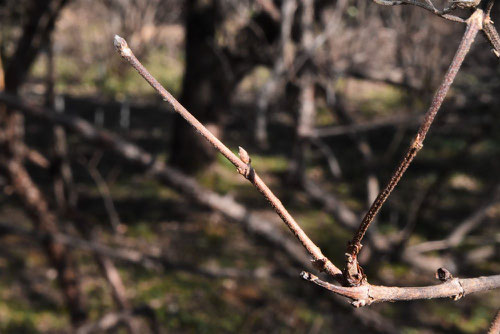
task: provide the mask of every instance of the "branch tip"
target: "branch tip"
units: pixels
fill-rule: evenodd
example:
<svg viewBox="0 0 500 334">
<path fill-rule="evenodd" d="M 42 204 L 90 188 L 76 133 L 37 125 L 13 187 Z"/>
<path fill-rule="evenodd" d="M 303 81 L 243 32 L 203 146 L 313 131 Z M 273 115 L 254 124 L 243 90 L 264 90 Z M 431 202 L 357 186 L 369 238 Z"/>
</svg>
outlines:
<svg viewBox="0 0 500 334">
<path fill-rule="evenodd" d="M 131 51 L 127 44 L 126 40 L 118 35 L 116 35 L 114 36 L 114 40 L 113 42 L 116 49 L 120 54 L 122 57 L 129 56 L 131 55 Z"/>
</svg>

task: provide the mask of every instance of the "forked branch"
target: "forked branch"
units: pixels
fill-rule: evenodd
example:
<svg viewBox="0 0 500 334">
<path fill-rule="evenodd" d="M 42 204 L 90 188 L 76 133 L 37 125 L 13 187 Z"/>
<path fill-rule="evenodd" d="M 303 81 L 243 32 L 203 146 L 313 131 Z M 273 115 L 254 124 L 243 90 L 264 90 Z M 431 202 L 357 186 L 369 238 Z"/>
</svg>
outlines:
<svg viewBox="0 0 500 334">
<path fill-rule="evenodd" d="M 328 258 L 323 255 L 321 251 L 307 235 L 279 200 L 258 175 L 250 164 L 250 158 L 245 150 L 240 147 L 240 159 L 178 102 L 146 69 L 135 56 L 125 40 L 119 36 L 115 36 L 114 43 L 116 49 L 122 57 L 130 63 L 138 72 L 160 95 L 163 99 L 171 105 L 174 110 L 179 114 L 236 167 L 238 172 L 251 182 L 268 201 L 283 221 L 305 248 L 313 259 L 313 263 L 318 270 L 326 272 L 338 280 L 342 279 L 342 272 Z"/>
<path fill-rule="evenodd" d="M 281 218 L 313 258 L 313 262 L 318 270 L 327 272 L 342 284 L 351 286 L 338 286 L 321 280 L 312 274 L 304 272 L 300 274 L 303 278 L 338 294 L 352 299 L 354 306 L 364 306 L 375 302 L 452 297 L 458 299 L 469 293 L 494 289 L 500 287 L 500 275 L 467 279 L 452 278 L 451 275 L 440 277 L 443 283 L 435 286 L 402 288 L 371 285 L 366 281 L 356 259 L 361 247 L 361 241 L 368 227 L 421 148 L 427 133 L 458 71 L 478 32 L 482 29 L 485 15 L 481 9 L 477 9 L 467 21 L 467 28 L 459 47 L 441 85 L 438 90 L 419 130 L 403 160 L 396 170 L 387 186 L 379 195 L 363 220 L 358 231 L 349 244 L 347 270 L 342 272 L 322 254 L 321 250 L 315 245 L 281 203 L 257 174 L 251 165 L 251 159 L 247 152 L 240 147 L 239 158 L 206 128 L 191 114 L 149 73 L 134 55 L 124 39 L 116 35 L 114 43 L 117 50 L 162 97 L 178 113 L 189 123 L 236 167 L 238 172 L 253 184 L 270 203 Z M 427 6 L 431 6 L 431 1 L 426 1 Z"/>
</svg>

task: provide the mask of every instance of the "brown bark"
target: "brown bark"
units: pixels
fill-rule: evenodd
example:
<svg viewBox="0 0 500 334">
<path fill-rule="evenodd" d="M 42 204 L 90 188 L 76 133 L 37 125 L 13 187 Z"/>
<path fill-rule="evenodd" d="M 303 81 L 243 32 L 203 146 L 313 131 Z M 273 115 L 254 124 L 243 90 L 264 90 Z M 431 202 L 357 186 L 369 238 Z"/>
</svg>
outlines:
<svg viewBox="0 0 500 334">
<path fill-rule="evenodd" d="M 301 277 L 306 280 L 311 282 L 335 293 L 353 300 L 352 305 L 356 307 L 360 307 L 374 303 L 381 302 L 385 302 L 404 301 L 422 299 L 449 298 L 457 300 L 468 294 L 496 289 L 500 288 L 500 275 L 464 279 L 451 277 L 440 284 L 431 286 L 415 287 L 393 287 L 372 285 L 367 283 L 356 287 L 346 287 L 334 285 L 321 280 L 316 276 L 306 272 L 302 272 Z"/>
<path fill-rule="evenodd" d="M 478 33 L 482 28 L 484 14 L 482 10 L 477 9 L 470 17 L 467 21 L 467 27 L 459 46 L 444 78 L 436 93 L 420 127 L 405 155 L 393 173 L 389 181 L 377 197 L 365 215 L 358 229 L 351 240 L 348 244 L 346 255 L 346 268 L 344 271 L 345 280 L 352 286 L 357 286 L 363 283 L 366 278 L 358 262 L 357 257 L 362 246 L 361 241 L 368 228 L 404 174 L 419 151 L 422 149 L 424 140 L 451 86 L 456 76 Z"/>
</svg>

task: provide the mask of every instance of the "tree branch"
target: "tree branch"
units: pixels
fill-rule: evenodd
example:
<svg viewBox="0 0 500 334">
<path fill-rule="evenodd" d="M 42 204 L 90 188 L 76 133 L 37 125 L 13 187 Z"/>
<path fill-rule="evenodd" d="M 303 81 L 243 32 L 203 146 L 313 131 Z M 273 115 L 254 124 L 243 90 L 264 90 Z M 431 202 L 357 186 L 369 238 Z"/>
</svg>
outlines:
<svg viewBox="0 0 500 334">
<path fill-rule="evenodd" d="M 490 14 L 495 0 L 488 0 L 485 7 L 485 15 L 483 21 L 483 28 L 482 30 L 483 34 L 492 47 L 492 50 L 497 57 L 500 58 L 500 37 L 491 19 Z"/>
<path fill-rule="evenodd" d="M 311 136 L 317 138 L 340 136 L 377 130 L 388 127 L 394 127 L 405 124 L 418 124 L 423 119 L 423 115 L 411 114 L 405 114 L 386 117 L 369 121 L 359 122 L 351 124 L 320 127 L 315 129 Z"/>
<path fill-rule="evenodd" d="M 377 4 L 386 6 L 405 5 L 413 5 L 424 9 L 436 15 L 448 20 L 456 22 L 464 23 L 465 21 L 459 17 L 452 15 L 448 14 L 457 8 L 456 4 L 452 3 L 449 7 L 444 8 L 443 10 L 439 10 L 434 6 L 430 0 L 428 0 L 424 3 L 419 1 L 413 0 L 371 0 Z"/>
<path fill-rule="evenodd" d="M 496 187 L 496 188 L 492 197 L 475 212 L 457 226 L 445 239 L 425 242 L 409 247 L 406 250 L 412 253 L 416 252 L 419 253 L 442 250 L 443 249 L 458 246 L 472 230 L 476 228 L 494 209 L 500 202 L 500 185 Z"/>
<path fill-rule="evenodd" d="M 324 256 L 319 248 L 312 241 L 286 209 L 280 201 L 257 174 L 250 164 L 250 159 L 243 161 L 239 158 L 204 126 L 177 101 L 143 66 L 136 58 L 124 39 L 115 35 L 114 44 L 119 54 L 133 66 L 138 72 L 162 97 L 167 102 L 213 146 L 222 154 L 237 168 L 238 172 L 251 182 L 268 201 L 283 221 L 305 248 L 312 257 L 317 268 L 339 279 L 341 276 L 341 272 L 328 258 Z M 247 152 L 240 148 L 240 149 L 240 157 Z"/>
<path fill-rule="evenodd" d="M 335 293 L 353 300 L 352 305 L 356 307 L 360 307 L 374 303 L 381 302 L 405 301 L 423 299 L 446 298 L 450 297 L 457 300 L 468 294 L 500 288 L 500 275 L 463 279 L 450 277 L 438 285 L 419 287 L 393 287 L 372 285 L 367 283 L 356 287 L 344 287 L 335 285 L 321 280 L 317 277 L 307 272 L 301 272 L 302 278 Z"/>
<path fill-rule="evenodd" d="M 388 183 L 377 197 L 363 219 L 357 231 L 348 245 L 346 256 L 346 270 L 343 272 L 347 282 L 353 286 L 359 286 L 366 278 L 357 260 L 357 256 L 362 247 L 361 241 L 369 226 L 374 219 L 389 196 L 392 192 L 415 157 L 423 146 L 423 142 L 446 96 L 448 91 L 456 76 L 479 30 L 482 29 L 484 14 L 481 9 L 477 9 L 467 21 L 467 27 L 457 51 L 443 80 L 434 97 L 430 107 L 425 116 L 424 120 L 403 159 L 395 170 Z"/>
</svg>

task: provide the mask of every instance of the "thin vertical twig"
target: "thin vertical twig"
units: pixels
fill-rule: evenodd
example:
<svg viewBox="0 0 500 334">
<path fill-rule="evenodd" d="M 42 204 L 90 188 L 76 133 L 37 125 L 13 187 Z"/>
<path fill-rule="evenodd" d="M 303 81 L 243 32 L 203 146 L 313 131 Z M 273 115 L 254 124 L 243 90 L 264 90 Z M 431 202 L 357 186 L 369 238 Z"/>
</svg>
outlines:
<svg viewBox="0 0 500 334">
<path fill-rule="evenodd" d="M 358 229 L 351 240 L 348 244 L 346 256 L 346 267 L 344 274 L 347 282 L 352 285 L 356 286 L 361 284 L 365 277 L 357 260 L 357 256 L 362 247 L 361 241 L 371 223 L 374 219 L 389 196 L 392 192 L 415 157 L 423 146 L 423 142 L 457 74 L 477 34 L 482 28 L 484 14 L 482 10 L 477 9 L 467 21 L 467 27 L 456 53 L 441 84 L 436 93 L 420 127 L 408 150 L 400 163 L 392 175 L 388 183 L 379 194 L 364 217 Z"/>
<path fill-rule="evenodd" d="M 98 191 L 100 194 L 112 228 L 113 228 L 114 232 L 120 232 L 122 226 L 120 217 L 114 203 L 111 193 L 110 189 L 106 181 L 99 171 L 98 166 L 100 160 L 102 156 L 102 151 L 98 152 L 87 162 L 83 157 L 80 162 L 87 170 L 97 187 Z"/>
</svg>

